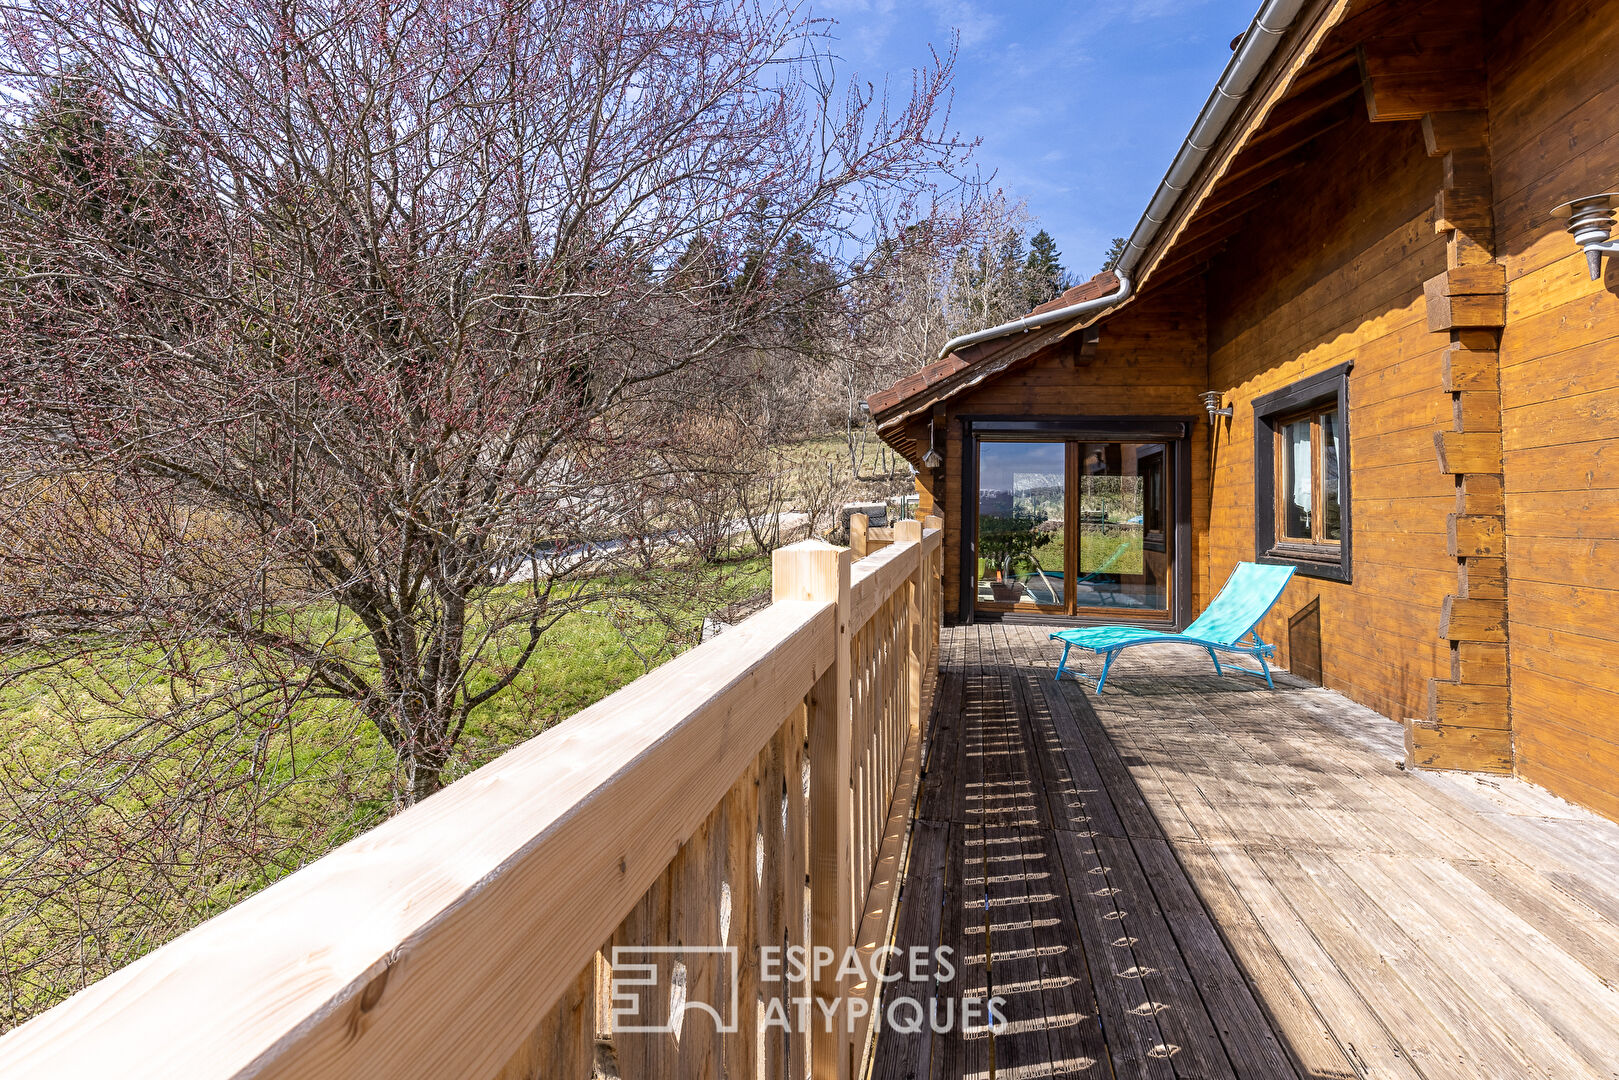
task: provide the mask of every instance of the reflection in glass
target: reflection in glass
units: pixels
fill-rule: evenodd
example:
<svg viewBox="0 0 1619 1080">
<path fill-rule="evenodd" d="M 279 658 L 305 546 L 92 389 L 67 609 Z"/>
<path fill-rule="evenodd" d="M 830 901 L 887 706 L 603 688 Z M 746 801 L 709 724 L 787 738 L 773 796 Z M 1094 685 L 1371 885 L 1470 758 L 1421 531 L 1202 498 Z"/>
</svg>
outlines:
<svg viewBox="0 0 1619 1080">
<path fill-rule="evenodd" d="M 1323 413 L 1320 417 L 1323 461 L 1322 494 L 1323 498 L 1322 517 L 1322 539 L 1341 542 L 1341 517 L 1339 499 L 1339 433 L 1337 411 Z"/>
<path fill-rule="evenodd" d="M 1028 604 L 1060 608 L 1067 604 L 1064 579 L 1066 490 L 1065 475 L 1066 446 L 1062 443 L 984 442 L 979 453 L 978 558 L 978 599 L 987 602 Z"/>
<path fill-rule="evenodd" d="M 1311 483 L 1311 422 L 1306 418 L 1286 425 L 1282 428 L 1283 486 L 1281 494 L 1281 508 L 1283 520 L 1283 536 L 1307 541 L 1312 538 L 1311 525 L 1312 496 Z"/>
<path fill-rule="evenodd" d="M 1072 588 L 1078 608 L 1106 607 L 1161 611 L 1167 609 L 1170 565 L 1164 444 L 1158 443 L 1082 443 L 1079 445 L 1078 572 Z"/>
</svg>

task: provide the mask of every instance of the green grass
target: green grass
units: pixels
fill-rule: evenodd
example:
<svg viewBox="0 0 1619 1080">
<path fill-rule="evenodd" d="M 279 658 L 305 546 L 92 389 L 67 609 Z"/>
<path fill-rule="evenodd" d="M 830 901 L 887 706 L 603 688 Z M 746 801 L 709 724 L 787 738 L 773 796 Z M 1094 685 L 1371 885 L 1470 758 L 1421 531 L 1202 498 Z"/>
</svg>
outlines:
<svg viewBox="0 0 1619 1080">
<path fill-rule="evenodd" d="M 1090 531 L 1081 533 L 1080 572 L 1081 576 L 1095 571 L 1106 565 L 1108 560 L 1121 547 L 1126 549 L 1125 554 L 1109 567 L 1107 572 L 1111 574 L 1138 575 L 1144 572 L 1143 539 L 1138 529 L 1132 529 L 1120 535 L 1112 536 Z"/>
<path fill-rule="evenodd" d="M 1114 536 L 1088 531 L 1081 535 L 1080 576 L 1094 572 L 1107 564 L 1107 560 L 1120 548 L 1125 548 L 1125 554 L 1107 570 L 1109 574 L 1138 575 L 1144 572 L 1144 545 L 1139 531 L 1133 530 Z M 1040 568 L 1048 573 L 1064 571 L 1064 544 L 1062 538 L 1058 538 L 1036 550 L 1034 554 Z M 980 577 L 985 576 L 986 564 L 980 559 Z M 992 566 L 987 572 L 993 573 Z"/>
</svg>

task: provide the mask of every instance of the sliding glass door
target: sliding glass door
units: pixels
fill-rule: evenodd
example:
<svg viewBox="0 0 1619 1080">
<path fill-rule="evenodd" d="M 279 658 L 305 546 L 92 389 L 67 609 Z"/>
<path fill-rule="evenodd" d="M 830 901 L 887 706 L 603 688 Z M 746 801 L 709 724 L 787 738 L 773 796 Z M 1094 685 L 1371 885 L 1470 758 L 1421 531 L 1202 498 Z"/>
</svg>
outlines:
<svg viewBox="0 0 1619 1080">
<path fill-rule="evenodd" d="M 1174 544 L 1171 454 L 1166 443 L 1145 441 L 1027 440 L 985 438 L 978 443 L 976 538 L 977 575 L 976 604 L 980 609 L 1153 619 L 1167 617 L 1171 609 Z"/>
</svg>

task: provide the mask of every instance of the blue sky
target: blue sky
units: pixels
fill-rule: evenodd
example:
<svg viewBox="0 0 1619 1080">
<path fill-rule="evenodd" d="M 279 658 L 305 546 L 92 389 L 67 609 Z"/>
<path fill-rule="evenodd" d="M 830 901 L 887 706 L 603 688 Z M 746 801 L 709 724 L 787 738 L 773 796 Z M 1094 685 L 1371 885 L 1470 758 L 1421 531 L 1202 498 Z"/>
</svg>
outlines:
<svg viewBox="0 0 1619 1080">
<path fill-rule="evenodd" d="M 835 19 L 836 49 L 846 72 L 879 83 L 888 75 L 896 97 L 909 89 L 911 70 L 930 63 L 928 45 L 947 46 L 953 28 L 961 33 L 951 125 L 964 135 L 984 138 L 976 160 L 1012 200 L 1022 199 L 1040 224 L 1055 237 L 1065 265 L 1082 279 L 1097 270 L 1110 238 L 1131 231 L 1230 55 L 1229 42 L 1248 26 L 1259 0 L 1098 0 L 1062 3 L 995 3 L 988 0 L 810 0 L 815 14 Z"/>
</svg>

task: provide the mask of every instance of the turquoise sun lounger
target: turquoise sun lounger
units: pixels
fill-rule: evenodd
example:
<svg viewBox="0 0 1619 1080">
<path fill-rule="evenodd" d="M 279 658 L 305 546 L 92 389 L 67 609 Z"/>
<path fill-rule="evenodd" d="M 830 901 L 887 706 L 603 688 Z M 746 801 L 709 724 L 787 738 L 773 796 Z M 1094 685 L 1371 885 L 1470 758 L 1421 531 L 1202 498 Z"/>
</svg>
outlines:
<svg viewBox="0 0 1619 1080">
<path fill-rule="evenodd" d="M 1050 634 L 1051 639 L 1063 641 L 1064 649 L 1055 678 L 1061 680 L 1071 648 L 1080 647 L 1105 658 L 1096 689 L 1101 694 L 1112 663 L 1122 649 L 1146 644 L 1188 644 L 1207 650 L 1218 674 L 1223 674 L 1217 651 L 1252 656 L 1259 660 L 1259 670 L 1229 663 L 1233 670 L 1263 677 L 1272 690 L 1274 686 L 1266 659 L 1275 654 L 1275 646 L 1262 641 L 1256 631 L 1257 625 L 1272 608 L 1295 571 L 1295 567 L 1241 562 L 1216 598 L 1201 615 L 1181 633 L 1169 633 L 1136 627 L 1112 626 L 1079 628 Z"/>
</svg>

